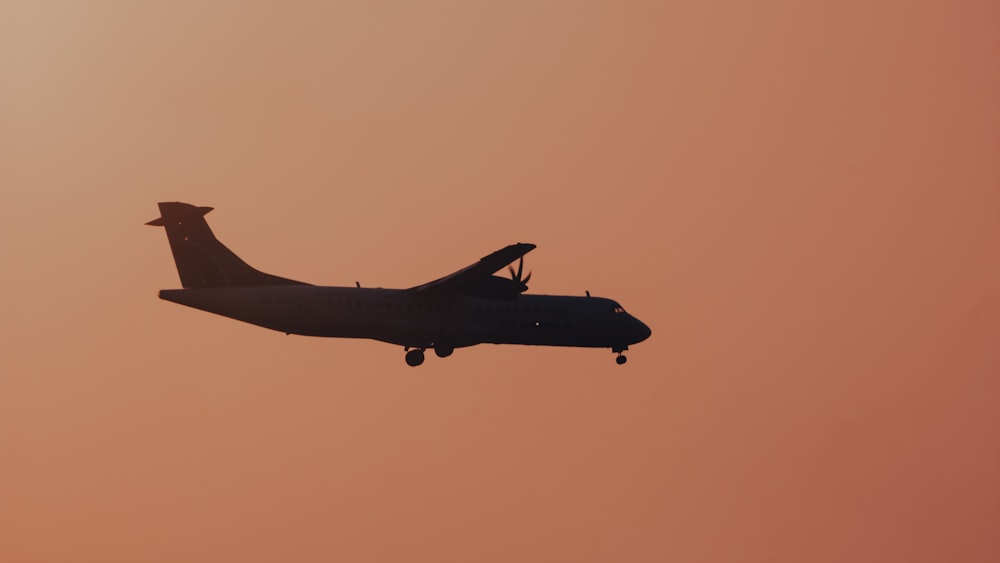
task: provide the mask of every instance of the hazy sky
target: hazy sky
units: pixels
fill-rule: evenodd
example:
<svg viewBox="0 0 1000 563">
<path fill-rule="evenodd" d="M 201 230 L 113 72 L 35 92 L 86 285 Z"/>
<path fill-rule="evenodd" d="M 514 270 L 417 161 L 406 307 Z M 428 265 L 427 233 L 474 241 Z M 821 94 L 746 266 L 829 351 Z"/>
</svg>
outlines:
<svg viewBox="0 0 1000 563">
<path fill-rule="evenodd" d="M 1000 6 L 996 1 L 713 2 L 209 2 L 5 1 L 0 7 L 0 561 L 11 562 L 94 561 L 366 561 L 997 562 L 1000 550 Z M 478 346 L 409 369 L 399 348 L 375 342 L 291 337 L 158 300 L 156 290 L 180 286 L 163 231 L 142 225 L 158 215 L 158 200 L 216 207 L 207 219 L 223 241 L 258 269 L 314 283 L 406 287 L 434 279 L 516 240 L 539 244 L 527 258 L 534 292 L 614 297 L 654 330 L 620 368 L 609 350 Z"/>
</svg>

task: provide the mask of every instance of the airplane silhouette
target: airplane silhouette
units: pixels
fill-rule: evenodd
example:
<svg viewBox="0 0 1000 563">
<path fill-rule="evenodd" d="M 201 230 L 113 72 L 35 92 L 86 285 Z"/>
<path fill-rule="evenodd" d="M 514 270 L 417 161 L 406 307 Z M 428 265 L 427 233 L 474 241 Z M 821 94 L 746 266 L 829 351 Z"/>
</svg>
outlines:
<svg viewBox="0 0 1000 563">
<path fill-rule="evenodd" d="M 475 263 L 442 278 L 407 289 L 362 288 L 317 286 L 257 271 L 216 239 L 203 216 L 213 209 L 177 202 L 160 202 L 160 217 L 145 224 L 165 227 L 183 289 L 160 290 L 159 298 L 289 334 L 330 337 L 367 338 L 403 346 L 407 365 L 416 366 L 423 363 L 425 349 L 433 349 L 438 357 L 449 357 L 456 348 L 486 343 L 611 348 L 618 364 L 625 364 L 628 346 L 647 339 L 652 331 L 613 300 L 587 296 L 525 295 L 531 274 L 523 276 L 523 256 L 536 246 L 519 242 L 487 255 Z M 492 274 L 517 261 L 517 268 L 508 266 L 510 278 Z"/>
</svg>

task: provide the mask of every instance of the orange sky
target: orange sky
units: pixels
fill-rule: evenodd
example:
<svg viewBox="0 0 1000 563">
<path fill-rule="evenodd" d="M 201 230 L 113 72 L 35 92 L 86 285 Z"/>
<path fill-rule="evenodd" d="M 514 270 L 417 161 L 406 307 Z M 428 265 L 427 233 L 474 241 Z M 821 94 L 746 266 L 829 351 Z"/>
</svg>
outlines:
<svg viewBox="0 0 1000 563">
<path fill-rule="evenodd" d="M 0 3 L 0 291 L 0 561 L 375 561 L 994 562 L 1000 559 L 1000 8 L 996 2 L 684 2 L 315 2 L 14 2 Z M 290 337 L 157 300 L 156 290 L 179 286 L 163 231 L 143 226 L 164 199 L 217 207 L 208 219 L 223 242 L 264 271 L 316 283 L 405 287 L 429 281 L 516 240 L 540 245 L 527 259 L 533 292 L 601 295 L 618 299 L 654 330 L 619 369 L 610 351 L 480 346 L 410 369 L 400 348 L 374 342 Z"/>
</svg>

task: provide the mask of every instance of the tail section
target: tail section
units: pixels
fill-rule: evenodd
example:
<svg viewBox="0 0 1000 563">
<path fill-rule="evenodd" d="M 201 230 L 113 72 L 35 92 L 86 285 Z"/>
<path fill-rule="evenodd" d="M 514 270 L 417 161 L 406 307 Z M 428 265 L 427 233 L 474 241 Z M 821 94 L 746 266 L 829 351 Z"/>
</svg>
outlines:
<svg viewBox="0 0 1000 563">
<path fill-rule="evenodd" d="M 304 283 L 260 272 L 249 265 L 232 252 L 215 237 L 203 216 L 214 209 L 210 207 L 200 207 L 178 202 L 160 202 L 159 207 L 161 216 L 145 224 L 165 227 L 168 238 L 183 288 L 196 288 L 271 285 L 309 285 Z"/>
</svg>

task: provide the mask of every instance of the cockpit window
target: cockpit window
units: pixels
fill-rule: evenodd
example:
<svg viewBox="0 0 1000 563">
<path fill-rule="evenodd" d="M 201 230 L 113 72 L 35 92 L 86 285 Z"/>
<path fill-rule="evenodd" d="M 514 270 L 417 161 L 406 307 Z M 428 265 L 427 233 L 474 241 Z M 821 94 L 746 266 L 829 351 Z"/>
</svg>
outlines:
<svg viewBox="0 0 1000 563">
<path fill-rule="evenodd" d="M 620 306 L 616 306 L 614 309 L 614 313 L 618 314 L 621 313 L 625 313 L 625 310 L 621 307 Z"/>
</svg>

